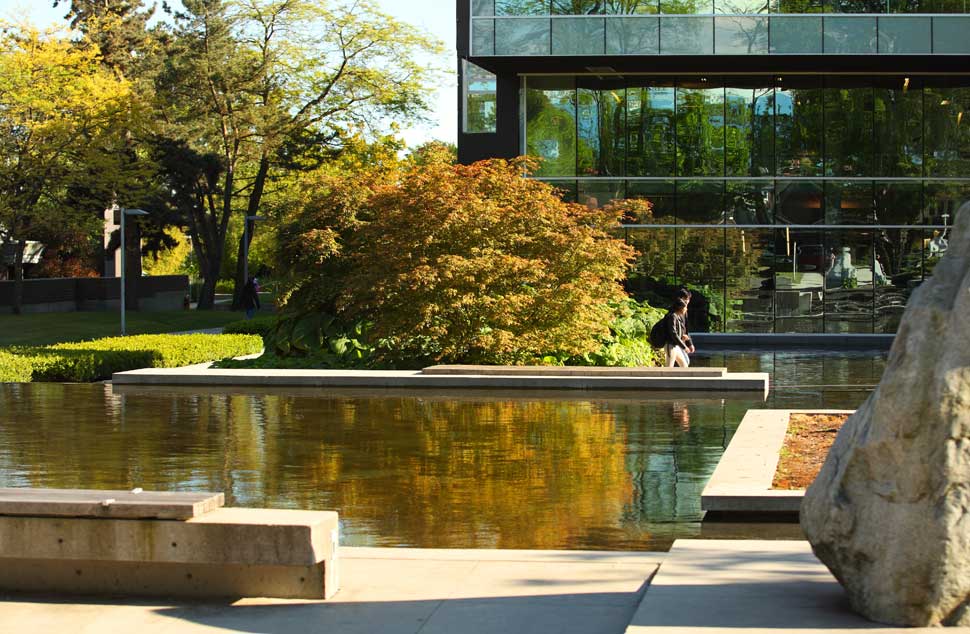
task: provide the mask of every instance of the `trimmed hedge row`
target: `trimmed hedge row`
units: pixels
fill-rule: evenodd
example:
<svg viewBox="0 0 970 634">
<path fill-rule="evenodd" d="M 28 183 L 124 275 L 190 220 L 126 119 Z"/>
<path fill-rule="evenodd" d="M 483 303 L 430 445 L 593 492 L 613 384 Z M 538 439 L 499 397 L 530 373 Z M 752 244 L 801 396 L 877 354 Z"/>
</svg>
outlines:
<svg viewBox="0 0 970 634">
<path fill-rule="evenodd" d="M 259 353 L 263 347 L 262 338 L 252 335 L 221 335 L 203 334 L 169 335 L 162 334 L 106 338 L 92 341 L 57 344 L 51 346 L 12 348 L 0 351 L 0 381 L 90 382 L 109 378 L 113 373 L 149 367 L 159 368 L 176 367 Z"/>
<path fill-rule="evenodd" d="M 264 316 L 250 319 L 234 321 L 225 325 L 222 332 L 225 334 L 244 334 L 259 335 L 265 339 L 272 331 L 276 327 L 277 320 L 275 316 Z"/>
</svg>

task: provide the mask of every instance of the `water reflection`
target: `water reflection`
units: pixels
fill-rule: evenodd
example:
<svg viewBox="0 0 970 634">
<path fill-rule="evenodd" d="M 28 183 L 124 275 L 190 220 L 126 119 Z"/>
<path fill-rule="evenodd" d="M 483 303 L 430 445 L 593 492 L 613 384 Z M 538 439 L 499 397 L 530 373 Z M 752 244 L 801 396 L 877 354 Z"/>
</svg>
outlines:
<svg viewBox="0 0 970 634">
<path fill-rule="evenodd" d="M 645 398 L 629 392 L 474 392 L 457 394 L 413 391 L 287 390 L 112 389 L 110 385 L 45 384 L 5 385 L 0 390 L 0 486 L 16 486 L 224 491 L 233 505 L 339 510 L 346 544 L 387 546 L 608 549 L 665 549 L 675 538 L 701 536 L 699 495 L 746 410 L 767 404 L 741 396 L 699 399 L 676 393 Z M 879 376 L 884 357 L 753 352 L 710 356 L 704 362 L 737 370 L 768 370 L 785 389 L 774 392 L 767 405 L 786 407 L 856 407 Z"/>
</svg>

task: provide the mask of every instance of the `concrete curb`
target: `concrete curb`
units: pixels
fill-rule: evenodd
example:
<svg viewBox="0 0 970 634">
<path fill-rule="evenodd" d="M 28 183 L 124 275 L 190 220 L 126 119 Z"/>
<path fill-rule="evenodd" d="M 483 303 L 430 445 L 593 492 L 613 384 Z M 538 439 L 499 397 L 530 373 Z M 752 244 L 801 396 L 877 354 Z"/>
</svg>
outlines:
<svg viewBox="0 0 970 634">
<path fill-rule="evenodd" d="M 702 510 L 709 511 L 744 513 L 798 513 L 804 494 L 804 490 L 775 490 L 771 487 L 788 426 L 790 415 L 794 413 L 850 414 L 855 410 L 817 409 L 806 410 L 767 409 L 763 410 L 750 410 L 746 413 L 702 494 L 701 503 Z"/>
<path fill-rule="evenodd" d="M 180 368 L 160 369 L 151 368 L 113 374 L 112 383 L 119 385 L 223 386 L 324 387 L 343 388 L 442 388 L 465 389 L 483 388 L 514 389 L 606 390 L 702 392 L 710 391 L 731 392 L 753 392 L 767 397 L 769 382 L 768 373 L 727 373 L 719 377 L 586 376 L 427 375 L 417 371 L 315 370 L 249 370 L 211 369 L 208 363 Z"/>
</svg>

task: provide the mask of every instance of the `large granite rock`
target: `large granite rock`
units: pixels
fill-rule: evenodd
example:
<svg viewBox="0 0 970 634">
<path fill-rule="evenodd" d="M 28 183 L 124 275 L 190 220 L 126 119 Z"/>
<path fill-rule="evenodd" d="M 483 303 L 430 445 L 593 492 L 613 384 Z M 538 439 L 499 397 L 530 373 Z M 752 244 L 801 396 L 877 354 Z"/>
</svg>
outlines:
<svg viewBox="0 0 970 634">
<path fill-rule="evenodd" d="M 944 256 L 937 264 L 932 278 L 915 291 L 905 311 L 880 386 L 842 428 L 815 483 L 808 490 L 801 508 L 801 524 L 818 558 L 827 565 L 846 590 L 853 608 L 871 620 L 898 625 L 970 625 L 970 206 L 961 207 Z"/>
</svg>

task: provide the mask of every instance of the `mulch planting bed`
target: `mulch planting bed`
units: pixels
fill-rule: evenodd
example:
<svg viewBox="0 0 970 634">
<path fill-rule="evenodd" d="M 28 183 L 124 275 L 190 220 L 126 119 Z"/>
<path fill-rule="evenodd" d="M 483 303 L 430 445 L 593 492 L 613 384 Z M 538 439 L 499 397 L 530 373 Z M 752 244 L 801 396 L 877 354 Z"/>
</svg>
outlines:
<svg viewBox="0 0 970 634">
<path fill-rule="evenodd" d="M 772 485 L 773 489 L 795 490 L 806 489 L 816 478 L 840 428 L 849 415 L 845 414 L 791 414 L 788 429 Z"/>
</svg>

